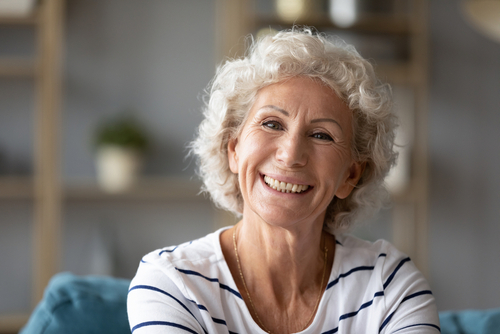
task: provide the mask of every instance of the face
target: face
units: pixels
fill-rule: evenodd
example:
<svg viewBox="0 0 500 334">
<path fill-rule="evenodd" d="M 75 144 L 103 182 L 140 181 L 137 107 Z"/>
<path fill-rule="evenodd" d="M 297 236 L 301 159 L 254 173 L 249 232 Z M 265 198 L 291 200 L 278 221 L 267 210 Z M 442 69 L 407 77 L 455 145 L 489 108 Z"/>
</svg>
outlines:
<svg viewBox="0 0 500 334">
<path fill-rule="evenodd" d="M 343 198 L 347 197 L 361 176 L 362 166 L 351 157 L 352 125 L 352 113 L 332 89 L 310 78 L 299 77 L 268 86 L 260 90 L 239 136 L 228 143 L 228 155 L 231 172 L 238 174 L 240 188 L 244 201 L 243 219 L 259 218 L 272 225 L 291 226 L 305 221 L 313 223 L 323 224 L 326 209 L 334 197 Z"/>
</svg>

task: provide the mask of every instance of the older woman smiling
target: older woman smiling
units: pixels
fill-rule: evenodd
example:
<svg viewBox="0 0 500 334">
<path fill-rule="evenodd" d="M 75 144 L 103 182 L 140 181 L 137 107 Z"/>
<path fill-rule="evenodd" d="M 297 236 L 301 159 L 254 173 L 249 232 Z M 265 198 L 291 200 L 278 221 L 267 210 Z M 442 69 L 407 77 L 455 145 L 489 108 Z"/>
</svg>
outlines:
<svg viewBox="0 0 500 334">
<path fill-rule="evenodd" d="M 253 44 L 247 57 L 226 62 L 218 71 L 213 82 L 203 121 L 192 149 L 200 158 L 200 174 L 204 181 L 204 189 L 220 207 L 232 211 L 241 217 L 239 223 L 192 242 L 155 251 L 145 256 L 131 285 L 129 296 L 129 319 L 133 333 L 437 333 L 439 326 L 434 300 L 426 281 L 407 257 L 385 241 L 369 243 L 344 234 L 352 224 L 379 207 L 384 195 L 383 180 L 396 158 L 393 148 L 394 124 L 388 87 L 376 79 L 371 65 L 350 46 L 303 29 L 283 32 L 259 40 Z"/>
</svg>

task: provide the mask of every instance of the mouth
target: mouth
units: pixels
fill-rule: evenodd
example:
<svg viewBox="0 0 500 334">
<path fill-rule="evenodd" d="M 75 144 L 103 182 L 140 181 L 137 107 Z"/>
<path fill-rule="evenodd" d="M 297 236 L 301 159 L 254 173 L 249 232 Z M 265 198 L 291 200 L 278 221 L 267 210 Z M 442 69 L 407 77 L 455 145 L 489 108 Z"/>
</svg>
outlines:
<svg viewBox="0 0 500 334">
<path fill-rule="evenodd" d="M 284 193 L 302 193 L 308 190 L 311 187 L 308 185 L 296 184 L 288 183 L 274 179 L 266 175 L 264 175 L 264 181 L 266 185 L 275 190 Z"/>
</svg>

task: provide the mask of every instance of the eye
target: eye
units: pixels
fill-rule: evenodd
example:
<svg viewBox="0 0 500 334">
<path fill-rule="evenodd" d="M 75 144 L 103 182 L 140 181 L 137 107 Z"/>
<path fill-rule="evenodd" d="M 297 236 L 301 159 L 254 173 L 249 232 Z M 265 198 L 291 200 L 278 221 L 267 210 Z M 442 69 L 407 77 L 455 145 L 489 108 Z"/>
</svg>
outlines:
<svg viewBox="0 0 500 334">
<path fill-rule="evenodd" d="M 312 137 L 316 139 L 327 141 L 333 141 L 333 138 L 329 135 L 325 133 L 315 133 L 311 135 L 313 136 Z"/>
<path fill-rule="evenodd" d="M 282 128 L 281 124 L 279 122 L 275 121 L 266 121 L 262 123 L 262 127 L 263 126 L 270 129 L 275 130 L 281 130 Z"/>
</svg>

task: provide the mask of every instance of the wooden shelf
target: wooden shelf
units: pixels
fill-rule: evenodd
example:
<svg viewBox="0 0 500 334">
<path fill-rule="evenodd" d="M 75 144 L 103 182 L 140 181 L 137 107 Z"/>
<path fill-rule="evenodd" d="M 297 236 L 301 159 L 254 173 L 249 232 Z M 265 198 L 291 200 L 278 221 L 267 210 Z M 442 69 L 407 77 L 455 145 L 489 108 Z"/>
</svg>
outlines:
<svg viewBox="0 0 500 334">
<path fill-rule="evenodd" d="M 17 333 L 27 322 L 29 318 L 29 315 L 25 314 L 3 314 L 5 315 L 0 315 L 0 333 L 4 333 L 8 334 L 13 333 Z"/>
<path fill-rule="evenodd" d="M 147 177 L 139 179 L 130 189 L 123 192 L 117 193 L 108 193 L 102 190 L 94 179 L 68 181 L 63 190 L 63 198 L 67 201 L 98 201 L 139 200 L 191 200 L 200 201 L 207 200 L 205 196 L 200 193 L 202 183 L 186 177 Z"/>
<path fill-rule="evenodd" d="M 0 77 L 33 77 L 37 74 L 35 62 L 31 59 L 18 59 L 0 58 Z"/>
<path fill-rule="evenodd" d="M 37 7 L 30 15 L 24 16 L 4 16 L 0 15 L 0 25 L 33 25 L 38 24 L 39 20 L 39 10 Z"/>
<path fill-rule="evenodd" d="M 199 193 L 202 185 L 200 181 L 191 179 L 186 177 L 146 177 L 141 179 L 129 189 L 123 192 L 117 193 L 107 193 L 100 188 L 95 179 L 83 179 L 69 181 L 63 188 L 63 199 L 70 201 L 135 200 L 206 200 L 206 197 Z M 35 191 L 34 181 L 31 177 L 17 176 L 0 176 L 0 200 L 33 200 Z"/>
<path fill-rule="evenodd" d="M 34 183 L 33 178 L 29 177 L 21 176 L 0 176 L 0 200 L 29 200 L 34 198 Z"/>
</svg>

